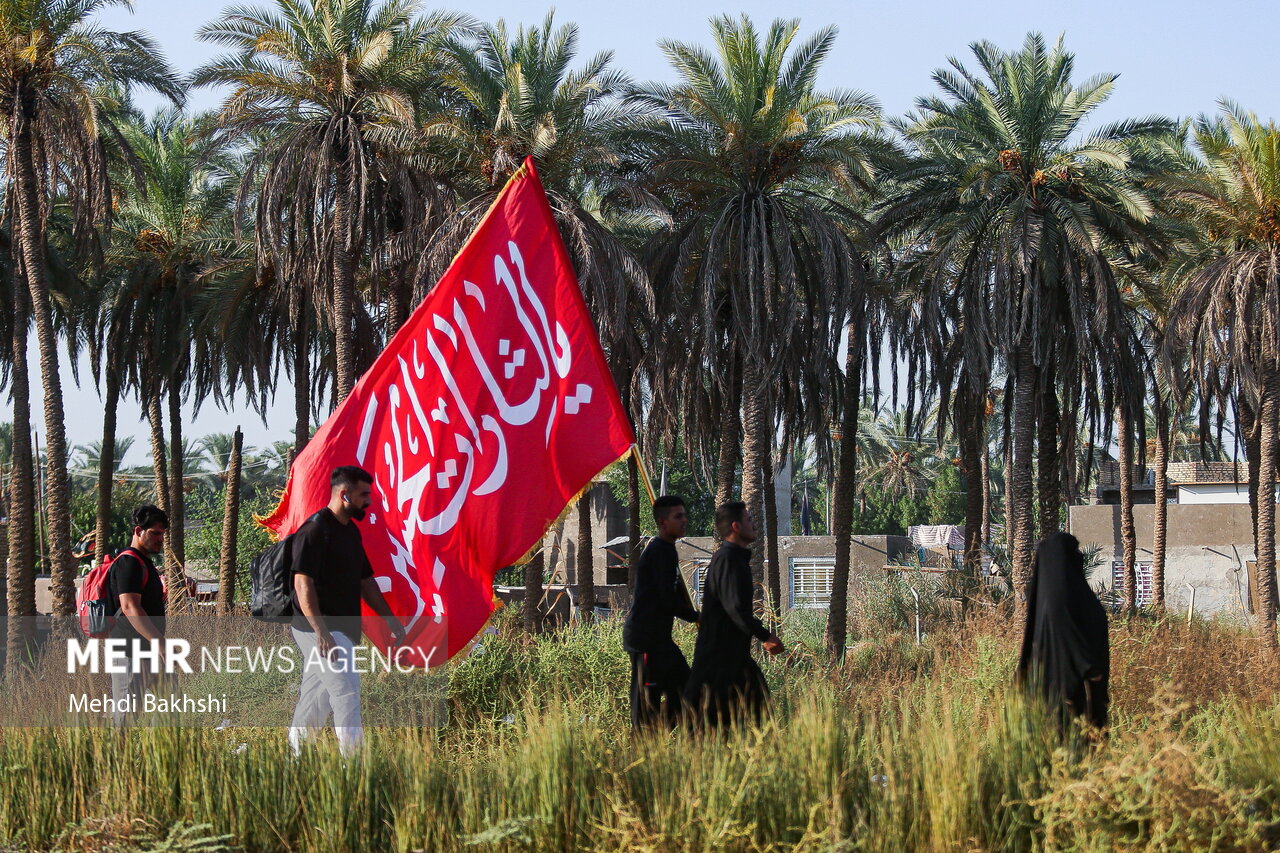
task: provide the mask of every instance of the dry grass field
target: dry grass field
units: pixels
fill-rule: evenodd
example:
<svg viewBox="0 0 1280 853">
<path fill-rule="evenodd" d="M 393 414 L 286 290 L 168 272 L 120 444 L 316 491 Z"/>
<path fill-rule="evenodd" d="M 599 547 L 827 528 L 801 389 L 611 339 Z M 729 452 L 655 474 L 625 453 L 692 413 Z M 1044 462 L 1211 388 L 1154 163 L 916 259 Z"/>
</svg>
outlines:
<svg viewBox="0 0 1280 853">
<path fill-rule="evenodd" d="M 505 613 L 479 653 L 451 667 L 447 726 L 371 728 L 364 753 L 344 761 L 331 737 L 294 760 L 280 728 L 183 729 L 9 728 L 0 733 L 0 845 L 11 849 L 98 851 L 241 849 L 319 851 L 390 850 L 825 850 L 1267 850 L 1280 840 L 1280 680 L 1253 633 L 1225 624 L 1145 616 L 1113 621 L 1113 726 L 1104 742 L 1075 737 L 1063 745 L 1053 725 L 1009 689 L 1018 632 L 1001 616 L 990 614 L 947 622 L 936 619 L 919 647 L 908 632 L 866 626 L 841 665 L 816 652 L 820 623 L 799 613 L 785 628 L 792 654 L 765 666 L 775 693 L 775 716 L 761 728 L 701 737 L 684 732 L 633 738 L 626 717 L 627 666 L 616 622 L 526 638 Z"/>
</svg>

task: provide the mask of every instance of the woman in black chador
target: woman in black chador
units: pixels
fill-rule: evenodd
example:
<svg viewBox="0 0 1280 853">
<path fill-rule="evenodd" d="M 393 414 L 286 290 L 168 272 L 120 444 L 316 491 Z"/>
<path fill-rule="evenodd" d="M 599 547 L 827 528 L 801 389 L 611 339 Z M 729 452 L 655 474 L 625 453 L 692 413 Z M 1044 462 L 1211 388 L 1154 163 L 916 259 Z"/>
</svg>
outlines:
<svg viewBox="0 0 1280 853">
<path fill-rule="evenodd" d="M 1046 537 L 1038 546 L 1027 592 L 1027 617 L 1016 681 L 1060 711 L 1063 724 L 1082 714 L 1091 725 L 1101 728 L 1106 727 L 1108 710 L 1109 650 L 1107 614 L 1084 576 L 1084 557 L 1074 536 L 1059 532 Z"/>
</svg>

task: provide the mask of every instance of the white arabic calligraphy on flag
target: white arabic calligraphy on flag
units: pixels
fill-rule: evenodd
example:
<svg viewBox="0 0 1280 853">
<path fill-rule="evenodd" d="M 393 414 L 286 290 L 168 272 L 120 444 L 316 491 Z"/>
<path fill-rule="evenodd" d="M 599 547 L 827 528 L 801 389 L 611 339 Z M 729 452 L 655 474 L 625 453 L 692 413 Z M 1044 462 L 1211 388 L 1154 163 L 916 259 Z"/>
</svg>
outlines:
<svg viewBox="0 0 1280 853">
<path fill-rule="evenodd" d="M 492 610 L 492 581 L 495 571 L 518 560 L 539 538 L 571 498 L 598 472 L 626 452 L 634 440 L 542 188 L 530 161 L 508 185 L 445 275 L 294 463 L 282 503 L 264 524 L 284 535 L 329 500 L 328 474 L 338 464 L 359 464 L 374 474 L 375 508 L 360 531 L 379 584 L 416 648 L 442 647 L 450 657 L 480 629 Z M 379 619 L 365 620 L 371 639 L 381 645 L 388 641 Z"/>
</svg>

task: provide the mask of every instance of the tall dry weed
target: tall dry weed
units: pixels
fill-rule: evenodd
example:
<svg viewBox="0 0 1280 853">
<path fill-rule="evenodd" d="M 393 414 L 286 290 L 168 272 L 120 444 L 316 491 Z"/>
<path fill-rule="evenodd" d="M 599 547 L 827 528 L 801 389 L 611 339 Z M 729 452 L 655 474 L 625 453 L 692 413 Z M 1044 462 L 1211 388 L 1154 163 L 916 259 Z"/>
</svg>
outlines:
<svg viewBox="0 0 1280 853">
<path fill-rule="evenodd" d="M 760 728 L 695 736 L 683 731 L 634 737 L 627 726 L 625 667 L 617 624 L 606 623 L 529 640 L 504 622 L 480 654 L 454 668 L 452 723 L 443 729 L 374 728 L 360 757 L 344 760 L 331 737 L 292 759 L 282 729 L 0 729 L 0 846 L 22 849 L 126 849 L 145 840 L 221 844 L 248 850 L 361 850 L 944 851 L 1260 849 L 1274 844 L 1280 805 L 1280 705 L 1274 672 L 1249 631 L 1215 623 L 1138 618 L 1113 622 L 1113 725 L 1107 742 L 1095 748 L 1060 741 L 1056 725 L 1009 687 L 1020 637 L 997 612 L 931 621 L 922 644 L 893 625 L 866 632 L 838 665 L 817 649 L 763 663 L 776 697 L 774 717 Z"/>
</svg>

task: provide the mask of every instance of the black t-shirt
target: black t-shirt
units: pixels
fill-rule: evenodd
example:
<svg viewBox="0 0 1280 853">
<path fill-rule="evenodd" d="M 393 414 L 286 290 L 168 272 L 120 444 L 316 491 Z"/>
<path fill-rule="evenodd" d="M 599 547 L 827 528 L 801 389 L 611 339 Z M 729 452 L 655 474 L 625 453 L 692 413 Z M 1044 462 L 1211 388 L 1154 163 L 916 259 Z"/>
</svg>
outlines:
<svg viewBox="0 0 1280 853">
<path fill-rule="evenodd" d="M 110 634 L 111 638 L 136 639 L 142 636 L 120 610 L 120 594 L 125 593 L 140 593 L 142 608 L 162 634 L 165 629 L 165 604 L 163 584 L 159 572 L 149 558 L 130 548 L 120 553 L 112 562 L 108 570 L 108 579 L 111 601 L 117 612 L 116 623 Z"/>
<path fill-rule="evenodd" d="M 361 633 L 361 581 L 373 575 L 372 568 L 362 545 L 360 531 L 355 523 L 342 524 L 328 507 L 300 527 L 293 537 L 292 566 L 294 573 L 309 576 L 314 580 L 320 611 L 330 632 L 341 631 L 354 641 L 358 641 Z M 314 630 L 298 605 L 295 591 L 292 625 L 298 630 L 310 632 Z"/>
</svg>

